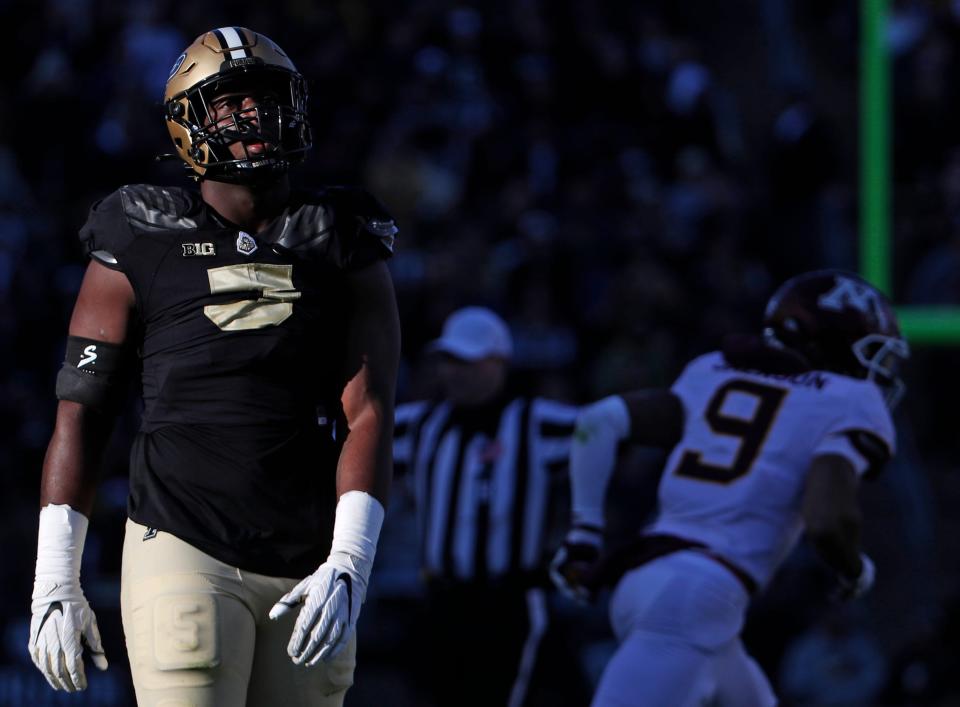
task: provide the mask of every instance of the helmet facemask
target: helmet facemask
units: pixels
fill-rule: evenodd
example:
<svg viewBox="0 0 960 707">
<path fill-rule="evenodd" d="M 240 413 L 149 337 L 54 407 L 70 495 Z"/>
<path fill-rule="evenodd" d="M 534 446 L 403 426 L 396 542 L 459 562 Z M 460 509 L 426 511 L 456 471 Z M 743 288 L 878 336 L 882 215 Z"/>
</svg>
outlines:
<svg viewBox="0 0 960 707">
<path fill-rule="evenodd" d="M 167 104 L 168 117 L 186 130 L 189 136 L 190 156 L 206 169 L 202 177 L 219 181 L 245 183 L 271 180 L 288 169 L 290 165 L 300 161 L 313 141 L 306 113 L 307 98 L 305 84 L 301 76 L 284 68 L 265 66 L 255 66 L 217 74 L 174 97 Z M 257 96 L 257 106 L 239 110 L 215 120 L 211 107 L 217 98 L 232 94 Z M 250 153 L 246 145 L 260 141 L 268 148 L 262 153 Z M 243 155 L 238 157 L 231 152 L 230 146 L 237 143 L 243 145 Z"/>
<path fill-rule="evenodd" d="M 874 382 L 880 387 L 889 408 L 893 410 L 903 397 L 906 387 L 899 375 L 900 364 L 910 356 L 909 346 L 904 339 L 880 334 L 869 334 L 854 342 L 852 350 L 857 360 L 866 372 L 865 378 Z"/>
</svg>

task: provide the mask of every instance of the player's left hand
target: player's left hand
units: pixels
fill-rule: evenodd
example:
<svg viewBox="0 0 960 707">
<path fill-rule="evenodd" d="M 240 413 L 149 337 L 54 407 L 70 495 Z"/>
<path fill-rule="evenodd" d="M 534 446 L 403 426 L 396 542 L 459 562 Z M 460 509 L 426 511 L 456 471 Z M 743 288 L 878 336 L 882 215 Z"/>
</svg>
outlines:
<svg viewBox="0 0 960 707">
<path fill-rule="evenodd" d="M 299 612 L 287 650 L 294 663 L 312 667 L 322 660 L 330 660 L 340 653 L 349 642 L 353 634 L 365 593 L 365 581 L 349 566 L 349 558 L 338 559 L 333 555 L 312 574 L 305 578 L 275 604 L 268 615 L 273 620 L 299 607 Z"/>
<path fill-rule="evenodd" d="M 595 572 L 600 555 L 603 540 L 602 531 L 598 528 L 587 526 L 574 526 L 567 534 L 563 543 L 555 555 L 550 565 L 550 577 L 557 588 L 566 596 L 580 603 L 586 603 L 592 600 L 595 591 L 590 585 L 589 579 Z"/>
</svg>

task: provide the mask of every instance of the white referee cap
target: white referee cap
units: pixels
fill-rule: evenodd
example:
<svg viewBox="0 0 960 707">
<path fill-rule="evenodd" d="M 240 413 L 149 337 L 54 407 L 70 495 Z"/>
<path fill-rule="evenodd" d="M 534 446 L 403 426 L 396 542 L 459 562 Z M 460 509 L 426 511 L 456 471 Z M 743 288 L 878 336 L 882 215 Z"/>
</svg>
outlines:
<svg viewBox="0 0 960 707">
<path fill-rule="evenodd" d="M 440 337 L 429 344 L 428 350 L 446 353 L 460 359 L 473 362 L 491 356 L 496 356 L 508 359 L 513 356 L 513 344 L 511 334 L 505 322 L 495 312 L 483 307 L 467 307 L 454 311 L 446 320 Z"/>
</svg>

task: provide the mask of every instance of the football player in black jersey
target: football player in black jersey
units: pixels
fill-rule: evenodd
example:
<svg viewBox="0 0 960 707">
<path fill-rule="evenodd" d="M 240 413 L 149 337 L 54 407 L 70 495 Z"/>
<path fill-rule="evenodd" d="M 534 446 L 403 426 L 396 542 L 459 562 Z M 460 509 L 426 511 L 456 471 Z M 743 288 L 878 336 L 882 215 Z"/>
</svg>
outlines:
<svg viewBox="0 0 960 707">
<path fill-rule="evenodd" d="M 267 37 L 237 26 L 203 33 L 176 61 L 167 82 L 164 113 L 175 149 L 199 183 L 199 191 L 148 185 L 125 186 L 94 205 L 80 236 L 91 258 L 70 323 L 66 359 L 57 381 L 58 416 L 43 468 L 39 538 L 29 646 L 31 657 L 53 687 L 73 692 L 87 686 L 82 656 L 87 651 L 97 668 L 107 668 L 94 615 L 79 585 L 80 560 L 95 489 L 96 469 L 124 372 L 139 366 L 144 404 L 142 423 L 131 452 L 129 512 L 123 555 L 121 609 L 138 704 L 241 705 L 340 705 L 354 675 L 355 626 L 369 577 L 390 480 L 394 390 L 399 351 L 399 322 L 386 259 L 391 254 L 396 227 L 377 201 L 363 190 L 336 188 L 310 192 L 293 190 L 286 172 L 311 146 L 305 82 L 285 53 Z"/>
</svg>

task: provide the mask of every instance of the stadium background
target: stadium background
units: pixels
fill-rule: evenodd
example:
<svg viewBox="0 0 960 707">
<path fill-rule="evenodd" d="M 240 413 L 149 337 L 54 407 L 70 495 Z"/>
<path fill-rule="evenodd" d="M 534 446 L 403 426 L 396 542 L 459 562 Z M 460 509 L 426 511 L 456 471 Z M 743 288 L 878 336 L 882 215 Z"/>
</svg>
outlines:
<svg viewBox="0 0 960 707">
<path fill-rule="evenodd" d="M 517 340 L 515 388 L 580 403 L 623 388 L 668 383 L 688 358 L 716 346 L 723 332 L 754 329 L 773 285 L 794 273 L 817 267 L 857 268 L 858 6 L 853 0 L 704 0 L 628 2 L 505 0 L 457 4 L 426 0 L 277 0 L 272 3 L 193 1 L 4 0 L 0 110 L 0 469 L 0 705 L 132 705 L 119 621 L 119 564 L 124 512 L 126 446 L 137 425 L 133 408 L 118 422 L 84 558 L 83 584 L 100 620 L 112 669 L 91 677 L 89 692 L 71 696 L 51 692 L 26 655 L 40 466 L 54 417 L 53 382 L 62 355 L 66 322 L 85 265 L 75 235 L 91 203 L 125 182 L 186 183 L 177 164 L 153 159 L 170 148 L 158 105 L 169 67 L 189 40 L 207 28 L 240 24 L 269 35 L 284 47 L 310 82 L 315 149 L 297 177 L 307 183 L 364 183 L 392 209 L 403 231 L 392 267 L 405 331 L 400 401 L 431 393 L 436 387 L 420 353 L 452 308 L 469 303 L 487 304 L 505 315 Z M 960 385 L 953 347 L 920 347 L 910 365 L 908 398 L 897 415 L 902 453 L 885 476 L 864 488 L 865 544 L 880 568 L 877 590 L 856 607 L 836 608 L 826 601 L 826 577 L 802 548 L 754 610 L 746 639 L 788 704 L 960 704 L 957 502 L 960 498 L 954 404 Z M 960 304 L 960 135 L 953 120 L 960 102 L 960 2 L 893 1 L 884 34 L 892 66 L 894 300 L 908 304 Z M 358 680 L 347 705 L 421 705 L 415 680 L 418 599 L 409 504 L 400 484 L 395 497 L 363 619 Z M 583 613 L 561 606 L 583 632 L 583 670 L 594 675 L 611 647 L 601 607 Z M 650 488 L 622 475 L 616 483 L 640 500 L 610 510 L 619 533 L 639 524 L 650 507 Z M 658 461 L 639 451 L 632 458 L 642 468 Z"/>
</svg>

